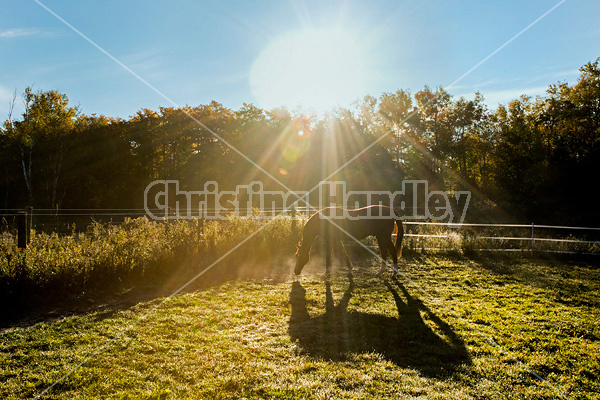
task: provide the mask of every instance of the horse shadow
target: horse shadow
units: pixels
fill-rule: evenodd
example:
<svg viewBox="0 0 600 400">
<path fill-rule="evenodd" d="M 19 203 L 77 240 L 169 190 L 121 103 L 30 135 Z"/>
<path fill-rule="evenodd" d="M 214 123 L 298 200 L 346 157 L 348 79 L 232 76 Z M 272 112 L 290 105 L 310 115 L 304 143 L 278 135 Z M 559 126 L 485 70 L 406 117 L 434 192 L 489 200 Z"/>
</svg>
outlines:
<svg viewBox="0 0 600 400">
<path fill-rule="evenodd" d="M 288 331 L 291 338 L 298 346 L 302 352 L 311 356 L 333 361 L 343 361 L 353 354 L 375 353 L 401 367 L 414 368 L 427 377 L 445 377 L 462 365 L 471 365 L 471 359 L 463 341 L 457 336 L 449 325 L 438 317 L 416 297 L 410 295 L 404 286 L 397 281 L 385 283 L 395 302 L 398 314 L 397 318 L 347 309 L 354 289 L 352 278 L 338 305 L 334 305 L 330 283 L 326 281 L 326 308 L 324 314 L 312 317 L 308 314 L 306 291 L 299 282 L 294 282 L 290 294 L 291 314 Z"/>
</svg>

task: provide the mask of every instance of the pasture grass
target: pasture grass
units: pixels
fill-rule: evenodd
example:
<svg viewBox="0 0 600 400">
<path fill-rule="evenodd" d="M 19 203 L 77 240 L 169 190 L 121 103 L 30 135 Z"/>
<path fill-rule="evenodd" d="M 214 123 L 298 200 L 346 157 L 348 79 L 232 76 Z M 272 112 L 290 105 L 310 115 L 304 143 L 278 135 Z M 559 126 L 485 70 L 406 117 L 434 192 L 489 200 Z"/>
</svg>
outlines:
<svg viewBox="0 0 600 400">
<path fill-rule="evenodd" d="M 82 362 L 82 364 L 41 398 L 196 399 L 398 398 L 417 399 L 552 399 L 557 398 L 600 399 L 600 269 L 591 263 L 511 257 L 468 258 L 419 255 L 402 262 L 403 276 L 396 281 L 374 278 L 379 263 L 363 256 L 353 259 L 358 266 L 351 280 L 339 270 L 326 282 L 317 276 L 324 270 L 319 259 L 312 259 L 299 280 L 292 279 L 290 265 L 275 266 L 285 270 L 285 279 L 227 280 L 211 287 L 166 298 L 157 298 L 128 307 L 74 315 L 29 326 L 7 328 L 0 333 L 0 399 L 32 398 Z M 534 377 L 531 370 L 544 379 L 544 383 Z"/>
</svg>

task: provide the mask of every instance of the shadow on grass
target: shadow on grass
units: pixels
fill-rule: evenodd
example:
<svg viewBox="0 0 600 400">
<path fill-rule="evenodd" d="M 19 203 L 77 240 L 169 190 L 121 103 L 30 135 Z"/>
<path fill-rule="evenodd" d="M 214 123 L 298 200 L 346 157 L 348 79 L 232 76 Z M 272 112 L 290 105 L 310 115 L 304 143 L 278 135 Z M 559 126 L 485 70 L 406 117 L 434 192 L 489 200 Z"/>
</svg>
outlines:
<svg viewBox="0 0 600 400">
<path fill-rule="evenodd" d="M 386 283 L 387 289 L 393 297 L 398 311 L 398 318 L 375 314 L 347 310 L 355 286 L 351 278 L 349 285 L 338 305 L 334 305 L 330 284 L 326 281 L 326 309 L 324 314 L 313 317 L 308 314 L 306 292 L 299 282 L 294 282 L 290 295 L 292 311 L 289 324 L 289 333 L 292 340 L 297 342 L 301 349 L 311 356 L 334 361 L 343 361 L 351 354 L 377 353 L 399 366 L 418 369 L 424 376 L 435 377 L 443 377 L 449 375 L 460 365 L 469 365 L 471 360 L 462 340 L 455 334 L 450 326 L 434 314 L 417 298 L 410 295 L 404 286 L 397 281 Z M 435 331 L 427 324 L 423 317 L 427 318 L 435 327 Z"/>
</svg>

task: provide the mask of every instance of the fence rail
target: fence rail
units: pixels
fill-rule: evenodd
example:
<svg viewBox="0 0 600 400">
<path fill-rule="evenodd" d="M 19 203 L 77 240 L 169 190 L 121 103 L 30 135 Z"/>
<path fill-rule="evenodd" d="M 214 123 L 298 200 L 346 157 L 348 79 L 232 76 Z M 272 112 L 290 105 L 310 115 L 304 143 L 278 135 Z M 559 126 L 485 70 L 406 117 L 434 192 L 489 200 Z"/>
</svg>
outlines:
<svg viewBox="0 0 600 400">
<path fill-rule="evenodd" d="M 407 228 L 406 237 L 416 240 L 428 239 L 473 241 L 508 242 L 529 242 L 529 244 L 520 248 L 480 248 L 479 251 L 528 251 L 557 252 L 551 249 L 537 246 L 547 243 L 596 246 L 595 253 L 600 255 L 600 227 L 590 227 L 538 224 L 476 223 L 461 223 L 424 221 L 417 218 L 404 221 Z M 77 223 L 84 227 L 91 222 L 99 220 L 115 224 L 121 223 L 127 217 L 137 218 L 146 215 L 146 209 L 109 209 L 36 209 L 28 208 L 26 209 L 8 209 L 0 210 L 0 220 L 5 227 L 11 226 L 18 230 L 19 246 L 26 246 L 29 240 L 29 232 L 32 228 L 37 230 L 58 231 L 63 227 Z M 276 208 L 259 210 L 255 208 L 234 209 L 210 209 L 178 210 L 182 213 L 197 212 L 197 219 L 218 212 L 225 214 L 235 212 L 235 216 L 243 218 L 274 217 L 282 215 L 299 220 L 307 218 L 317 208 L 295 207 L 291 209 Z M 513 231 L 528 229 L 527 235 L 479 235 L 468 230 L 475 230 L 488 227 L 494 230 L 508 229 Z M 446 232 L 426 233 L 423 229 L 446 228 Z M 562 235 L 558 232 L 579 232 L 580 238 Z M 436 249 L 422 244 L 413 246 L 426 250 Z M 168 215 L 176 216 L 176 209 L 170 209 Z M 153 209 L 149 211 L 165 212 L 165 209 Z M 414 234 L 413 228 L 420 232 Z"/>
</svg>

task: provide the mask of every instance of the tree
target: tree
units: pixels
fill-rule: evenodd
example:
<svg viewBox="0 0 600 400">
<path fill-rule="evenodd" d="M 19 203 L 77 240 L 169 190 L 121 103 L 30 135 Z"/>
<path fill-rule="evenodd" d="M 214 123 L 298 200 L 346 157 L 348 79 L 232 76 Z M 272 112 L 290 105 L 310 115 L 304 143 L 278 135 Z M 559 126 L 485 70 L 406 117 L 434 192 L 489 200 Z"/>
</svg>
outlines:
<svg viewBox="0 0 600 400">
<path fill-rule="evenodd" d="M 379 99 L 379 114 L 387 124 L 389 130 L 390 128 L 395 139 L 394 148 L 396 161 L 399 165 L 402 161 L 402 154 L 407 143 L 417 147 L 420 143 L 415 143 L 414 130 L 418 123 L 418 117 L 412 103 L 412 98 L 409 92 L 403 90 L 399 90 L 394 93 L 383 93 Z"/>
<path fill-rule="evenodd" d="M 435 158 L 436 165 L 434 167 L 441 168 L 441 164 L 440 160 L 444 155 L 446 149 L 441 140 L 441 131 L 443 127 L 440 120 L 443 114 L 448 107 L 451 101 L 451 95 L 439 86 L 434 93 L 427 85 L 425 88 L 415 94 L 415 98 L 420 117 L 420 127 L 425 137 L 433 138 L 433 142 L 428 146 Z"/>
<path fill-rule="evenodd" d="M 45 191 L 48 204 L 52 207 L 57 205 L 59 185 L 65 156 L 75 130 L 79 113 L 76 107 L 69 107 L 67 96 L 56 91 L 39 91 L 34 93 L 31 87 L 27 87 L 23 95 L 25 110 L 20 121 L 9 119 L 4 123 L 4 131 L 19 151 L 14 155 L 20 167 L 28 194 L 29 203 L 33 205 L 42 197 L 35 198 L 36 190 Z"/>
</svg>

